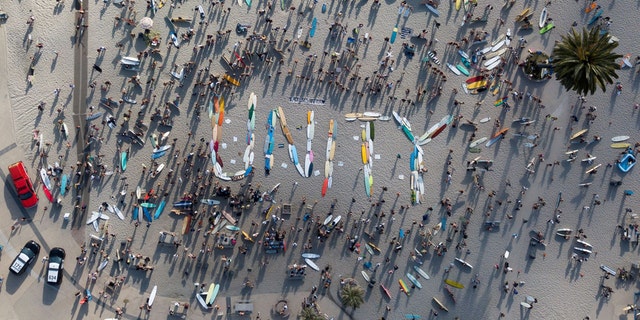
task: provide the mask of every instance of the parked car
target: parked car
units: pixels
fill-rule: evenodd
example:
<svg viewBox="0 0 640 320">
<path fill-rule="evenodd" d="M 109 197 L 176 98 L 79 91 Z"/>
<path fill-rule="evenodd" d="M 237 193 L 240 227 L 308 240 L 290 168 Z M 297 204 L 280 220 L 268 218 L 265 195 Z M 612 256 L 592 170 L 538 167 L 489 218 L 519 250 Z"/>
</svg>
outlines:
<svg viewBox="0 0 640 320">
<path fill-rule="evenodd" d="M 36 241 L 31 240 L 25 244 L 25 245 L 13 261 L 10 267 L 10 271 L 18 275 L 23 273 L 32 262 L 36 259 L 38 255 L 40 250 L 40 246 Z"/>
<path fill-rule="evenodd" d="M 38 198 L 37 196 L 31 180 L 22 161 L 19 161 L 9 166 L 8 169 L 12 179 L 18 195 L 18 197 L 25 208 L 29 208 L 35 206 L 38 202 Z"/>
<path fill-rule="evenodd" d="M 49 254 L 49 258 L 47 268 L 47 282 L 53 284 L 60 284 L 62 280 L 63 265 L 66 254 L 64 249 L 59 247 L 55 247 L 50 250 Z"/>
</svg>

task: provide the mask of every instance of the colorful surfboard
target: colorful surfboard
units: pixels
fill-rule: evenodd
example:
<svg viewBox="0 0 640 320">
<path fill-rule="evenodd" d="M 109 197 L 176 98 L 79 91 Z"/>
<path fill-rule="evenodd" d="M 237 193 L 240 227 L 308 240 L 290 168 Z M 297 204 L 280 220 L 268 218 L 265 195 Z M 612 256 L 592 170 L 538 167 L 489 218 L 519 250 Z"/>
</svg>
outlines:
<svg viewBox="0 0 640 320">
<path fill-rule="evenodd" d="M 398 26 L 397 23 L 393 29 L 390 39 L 389 43 L 390 42 L 392 45 L 395 41 L 397 36 L 398 29 Z"/>
</svg>

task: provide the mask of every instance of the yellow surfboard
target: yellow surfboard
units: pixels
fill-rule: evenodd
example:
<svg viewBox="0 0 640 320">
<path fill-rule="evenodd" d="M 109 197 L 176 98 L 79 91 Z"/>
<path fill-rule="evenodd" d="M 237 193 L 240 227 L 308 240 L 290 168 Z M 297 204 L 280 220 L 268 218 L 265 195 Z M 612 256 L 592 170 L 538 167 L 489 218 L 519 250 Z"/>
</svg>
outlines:
<svg viewBox="0 0 640 320">
<path fill-rule="evenodd" d="M 457 11 L 461 9 L 462 5 L 462 0 L 456 0 L 455 4 L 455 8 Z"/>
<path fill-rule="evenodd" d="M 243 231 L 241 231 L 242 234 L 244 239 L 251 242 L 254 242 L 254 240 L 247 232 Z"/>
<path fill-rule="evenodd" d="M 477 81 L 467 85 L 467 89 L 470 90 L 478 89 L 479 88 L 488 86 L 487 85 L 487 81 L 485 80 L 480 80 L 482 81 Z"/>
<path fill-rule="evenodd" d="M 373 243 L 372 242 L 368 242 L 369 246 L 370 246 L 376 251 L 380 253 L 381 251 L 382 250 Z"/>
<path fill-rule="evenodd" d="M 570 140 L 576 139 L 577 138 L 585 134 L 588 130 L 589 129 L 583 129 L 573 134 L 570 138 Z"/>
<path fill-rule="evenodd" d="M 240 84 L 240 82 L 236 79 L 227 74 L 226 74 L 222 77 L 230 83 L 235 86 L 239 86 Z"/>
<path fill-rule="evenodd" d="M 445 279 L 445 283 L 455 288 L 462 289 L 464 288 L 464 285 L 458 282 L 451 279 Z"/>
<path fill-rule="evenodd" d="M 363 164 L 367 164 L 368 162 L 368 152 L 366 148 L 365 143 L 362 143 L 361 146 L 361 155 Z"/>
<path fill-rule="evenodd" d="M 622 142 L 618 142 L 610 145 L 611 148 L 618 149 L 625 149 L 631 146 L 631 144 L 630 143 Z"/>
</svg>

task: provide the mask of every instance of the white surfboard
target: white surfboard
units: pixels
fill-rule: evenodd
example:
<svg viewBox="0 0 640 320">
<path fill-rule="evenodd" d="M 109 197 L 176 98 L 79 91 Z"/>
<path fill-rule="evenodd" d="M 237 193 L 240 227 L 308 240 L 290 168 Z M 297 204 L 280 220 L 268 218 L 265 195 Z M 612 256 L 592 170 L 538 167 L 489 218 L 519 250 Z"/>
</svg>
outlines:
<svg viewBox="0 0 640 320">
<path fill-rule="evenodd" d="M 157 285 L 155 285 L 150 295 L 148 305 L 151 307 L 155 299 L 157 292 Z"/>
<path fill-rule="evenodd" d="M 305 258 L 305 263 L 311 267 L 313 269 L 317 271 L 319 271 L 320 270 L 318 266 L 311 260 L 307 258 Z"/>
<path fill-rule="evenodd" d="M 118 206 L 112 205 L 112 207 L 118 217 L 122 220 L 124 220 L 124 216 L 120 209 L 118 208 L 116 207 Z"/>
<path fill-rule="evenodd" d="M 89 217 L 86 222 L 87 226 L 89 224 L 91 224 L 95 221 L 100 218 L 101 213 L 100 212 L 92 211 L 92 213 Z"/>
<path fill-rule="evenodd" d="M 488 137 L 483 137 L 471 142 L 471 143 L 469 147 L 473 148 L 480 144 L 488 140 Z"/>
<path fill-rule="evenodd" d="M 612 138 L 611 139 L 612 142 L 620 142 L 628 140 L 631 137 L 623 135 L 622 135 L 620 136 L 616 136 Z"/>
<path fill-rule="evenodd" d="M 105 269 L 109 262 L 109 258 L 108 257 L 103 260 L 102 261 L 99 265 L 97 269 L 97 271 L 103 271 L 101 270 Z"/>
</svg>

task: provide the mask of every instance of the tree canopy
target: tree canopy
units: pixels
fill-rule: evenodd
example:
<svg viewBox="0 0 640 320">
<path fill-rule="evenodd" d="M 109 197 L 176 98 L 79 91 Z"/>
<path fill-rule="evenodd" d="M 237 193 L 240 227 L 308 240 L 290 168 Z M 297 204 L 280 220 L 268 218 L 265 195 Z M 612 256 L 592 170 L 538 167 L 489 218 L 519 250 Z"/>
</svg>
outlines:
<svg viewBox="0 0 640 320">
<path fill-rule="evenodd" d="M 583 28 L 581 33 L 573 29 L 566 35 L 562 36 L 561 40 L 557 42 L 553 50 L 552 62 L 557 79 L 566 89 L 576 91 L 579 95 L 594 94 L 599 87 L 605 93 L 607 84 L 612 84 L 618 77 L 616 71 L 621 68 L 615 60 L 623 56 L 612 51 L 619 45 L 614 41 L 610 41 L 609 34 L 600 34 L 600 28 L 593 28 L 589 30 Z"/>
</svg>

